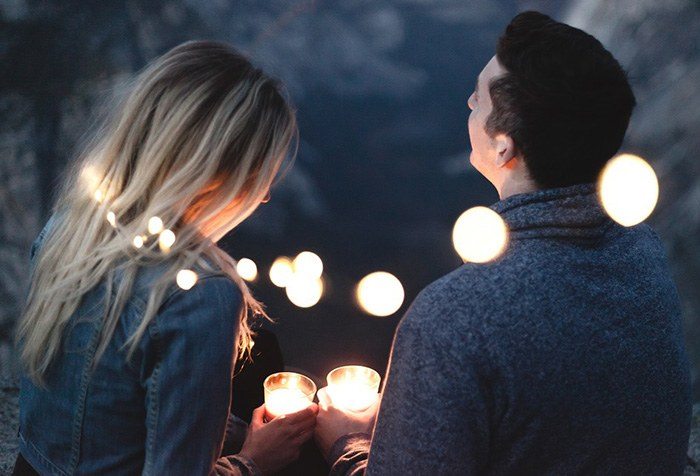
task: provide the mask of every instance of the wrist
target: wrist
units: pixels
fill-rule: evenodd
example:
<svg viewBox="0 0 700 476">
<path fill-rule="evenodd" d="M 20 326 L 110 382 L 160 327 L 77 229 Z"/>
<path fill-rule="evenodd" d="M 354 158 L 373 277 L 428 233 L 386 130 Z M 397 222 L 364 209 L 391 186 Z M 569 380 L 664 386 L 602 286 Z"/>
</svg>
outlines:
<svg viewBox="0 0 700 476">
<path fill-rule="evenodd" d="M 234 456 L 249 470 L 251 474 L 256 476 L 265 474 L 260 468 L 251 454 L 243 449 Z"/>
<path fill-rule="evenodd" d="M 371 436 L 369 433 L 359 432 L 347 434 L 341 436 L 332 444 L 328 453 L 326 456 L 328 462 L 331 466 L 347 452 L 357 450 L 364 450 L 368 451 L 371 440 Z"/>
</svg>

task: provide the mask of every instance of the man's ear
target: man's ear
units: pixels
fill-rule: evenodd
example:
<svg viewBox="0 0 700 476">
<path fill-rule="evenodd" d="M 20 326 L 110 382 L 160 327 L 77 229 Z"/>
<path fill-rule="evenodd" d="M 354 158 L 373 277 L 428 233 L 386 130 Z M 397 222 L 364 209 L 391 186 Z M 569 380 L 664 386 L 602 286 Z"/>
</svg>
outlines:
<svg viewBox="0 0 700 476">
<path fill-rule="evenodd" d="M 494 139 L 496 150 L 496 156 L 495 165 L 498 167 L 503 167 L 508 166 L 517 155 L 517 151 L 513 139 L 508 135 L 500 133 Z"/>
</svg>

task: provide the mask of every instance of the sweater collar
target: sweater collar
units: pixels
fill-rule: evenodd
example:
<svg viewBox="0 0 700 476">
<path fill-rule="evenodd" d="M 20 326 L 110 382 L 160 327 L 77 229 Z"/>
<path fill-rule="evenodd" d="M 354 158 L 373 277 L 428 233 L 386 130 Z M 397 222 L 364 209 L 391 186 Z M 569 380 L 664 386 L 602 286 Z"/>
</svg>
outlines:
<svg viewBox="0 0 700 476">
<path fill-rule="evenodd" d="M 601 238 L 614 223 L 607 215 L 599 203 L 595 184 L 580 184 L 568 187 L 542 190 L 512 196 L 498 202 L 491 206 L 505 221 L 509 228 L 511 237 L 515 239 L 523 239 L 545 237 L 569 238 L 595 241 Z"/>
</svg>

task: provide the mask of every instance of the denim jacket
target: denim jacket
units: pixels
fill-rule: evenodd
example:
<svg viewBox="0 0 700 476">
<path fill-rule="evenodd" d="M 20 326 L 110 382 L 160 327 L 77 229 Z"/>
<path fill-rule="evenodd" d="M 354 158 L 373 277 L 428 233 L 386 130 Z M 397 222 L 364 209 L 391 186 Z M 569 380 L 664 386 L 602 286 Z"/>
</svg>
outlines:
<svg viewBox="0 0 700 476">
<path fill-rule="evenodd" d="M 39 473 L 56 475 L 97 474 L 249 475 L 259 473 L 252 460 L 237 456 L 220 457 L 225 434 L 237 420 L 229 413 L 232 374 L 236 357 L 235 344 L 242 295 L 234 282 L 224 275 L 200 272 L 197 284 L 188 291 L 173 286 L 148 328 L 132 358 L 128 361 L 123 345 L 133 333 L 143 316 L 150 286 L 160 275 L 158 267 L 143 267 L 137 275 L 132 294 L 121 314 L 111 341 L 97 365 L 93 365 L 102 323 L 105 284 L 100 284 L 86 294 L 65 328 L 61 349 L 45 375 L 46 387 L 35 386 L 25 375 L 22 379 L 20 397 L 20 453 Z M 52 224 L 52 218 L 32 246 L 32 260 Z"/>
</svg>

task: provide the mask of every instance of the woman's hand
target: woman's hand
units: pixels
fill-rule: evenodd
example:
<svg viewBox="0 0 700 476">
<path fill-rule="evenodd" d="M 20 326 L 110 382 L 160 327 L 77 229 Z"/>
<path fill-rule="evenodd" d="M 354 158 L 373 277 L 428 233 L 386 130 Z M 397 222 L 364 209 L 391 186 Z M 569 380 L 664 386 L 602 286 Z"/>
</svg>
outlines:
<svg viewBox="0 0 700 476">
<path fill-rule="evenodd" d="M 315 403 L 311 406 L 296 413 L 277 417 L 268 422 L 264 422 L 265 406 L 263 405 L 254 410 L 245 440 L 239 454 L 253 460 L 263 474 L 268 474 L 281 469 L 298 459 L 301 446 L 313 436 L 318 407 Z"/>
<path fill-rule="evenodd" d="M 334 443 L 341 437 L 353 433 L 371 433 L 373 428 L 378 408 L 381 395 L 378 395 L 377 399 L 374 404 L 367 409 L 361 412 L 356 412 L 344 410 L 334 407 L 330 398 L 327 392 L 327 386 L 318 391 L 317 395 L 319 400 L 319 408 L 315 430 L 315 439 L 318 446 L 324 456 L 328 459 L 330 451 Z"/>
</svg>

